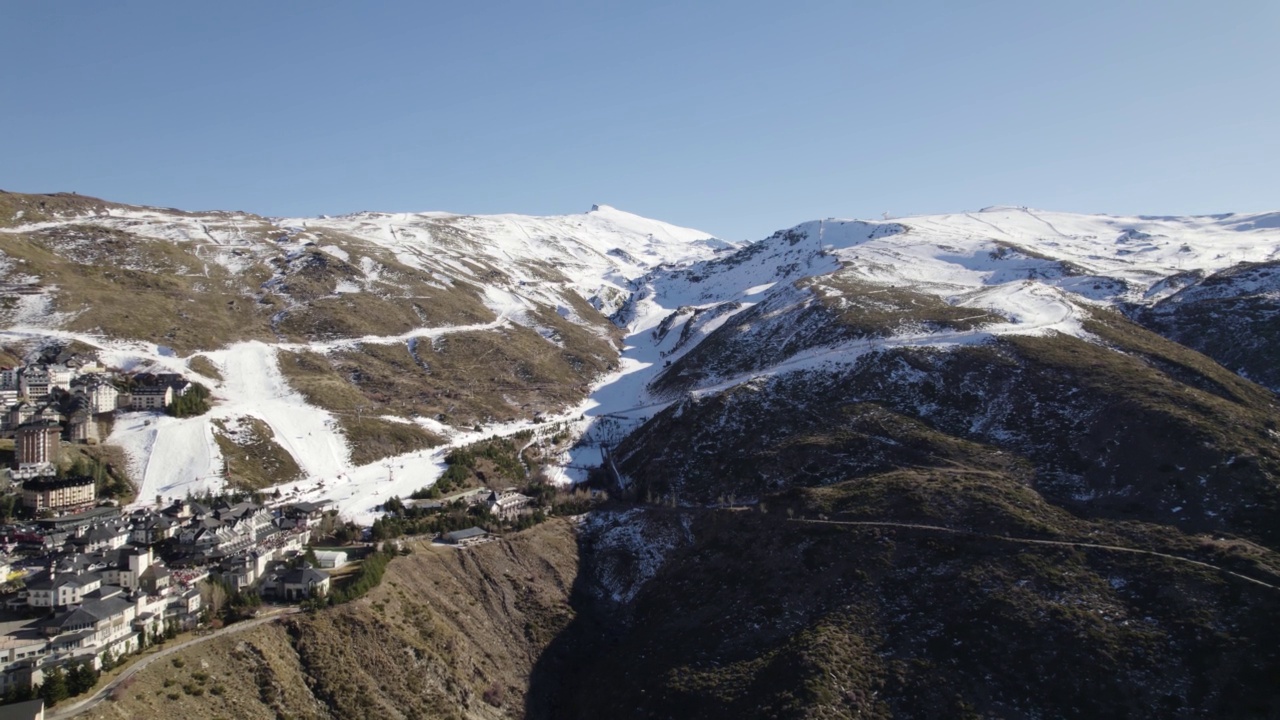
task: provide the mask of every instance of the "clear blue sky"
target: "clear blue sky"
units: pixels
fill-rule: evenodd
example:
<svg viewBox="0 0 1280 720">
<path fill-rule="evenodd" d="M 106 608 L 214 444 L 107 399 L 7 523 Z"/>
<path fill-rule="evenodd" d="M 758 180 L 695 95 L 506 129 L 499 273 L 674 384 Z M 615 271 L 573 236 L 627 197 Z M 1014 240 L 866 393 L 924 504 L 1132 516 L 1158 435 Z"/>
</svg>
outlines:
<svg viewBox="0 0 1280 720">
<path fill-rule="evenodd" d="M 339 214 L 358 210 L 569 213 L 603 203 L 734 239 L 755 239 L 807 219 L 959 211 L 1000 203 L 1089 212 L 1166 214 L 1280 210 L 1280 3 L 1274 0 L 1106 2 L 854 2 L 674 2 L 126 2 L 9 2 L 2 9 L 0 188 L 27 192 L 71 191 L 132 203 L 290 215 Z"/>
</svg>

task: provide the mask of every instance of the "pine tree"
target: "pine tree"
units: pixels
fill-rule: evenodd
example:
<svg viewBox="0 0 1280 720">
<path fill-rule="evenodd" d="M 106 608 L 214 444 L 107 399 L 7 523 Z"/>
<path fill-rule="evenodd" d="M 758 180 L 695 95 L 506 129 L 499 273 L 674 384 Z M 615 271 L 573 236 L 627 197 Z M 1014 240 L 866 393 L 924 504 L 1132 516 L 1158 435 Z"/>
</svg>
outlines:
<svg viewBox="0 0 1280 720">
<path fill-rule="evenodd" d="M 99 673 L 86 663 L 81 663 L 72 668 L 67 677 L 67 684 L 70 695 L 78 695 L 86 692 L 92 689 L 96 684 L 99 678 Z"/>
<path fill-rule="evenodd" d="M 45 679 L 40 689 L 39 695 L 45 702 L 46 706 L 51 707 L 70 696 L 67 679 L 65 674 L 60 666 L 56 666 L 45 674 Z"/>
<path fill-rule="evenodd" d="M 81 694 L 85 690 L 84 686 L 85 680 L 83 672 L 83 664 L 78 664 L 70 667 L 66 674 L 66 684 L 69 697 Z"/>
<path fill-rule="evenodd" d="M 34 687 L 26 684 L 13 684 L 4 694 L 0 699 L 0 705 L 5 705 L 32 700 L 38 695 L 39 686 Z"/>
</svg>

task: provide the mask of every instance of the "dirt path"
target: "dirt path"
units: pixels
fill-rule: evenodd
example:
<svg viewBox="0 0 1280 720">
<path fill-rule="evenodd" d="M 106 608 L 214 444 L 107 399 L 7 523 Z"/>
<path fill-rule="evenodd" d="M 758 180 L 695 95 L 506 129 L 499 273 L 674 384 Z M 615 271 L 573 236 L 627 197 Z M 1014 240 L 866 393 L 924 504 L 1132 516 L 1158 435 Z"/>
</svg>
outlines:
<svg viewBox="0 0 1280 720">
<path fill-rule="evenodd" d="M 1153 556 L 1216 571 L 1272 590 L 1280 591 L 1280 587 L 1212 564 L 1180 556 L 1149 550 L 1120 546 L 1074 541 L 1064 541 L 1011 537 L 937 526 L 879 521 L 848 521 L 797 519 L 792 519 L 793 522 L 850 526 L 881 527 L 922 530 L 998 540 L 1018 544 L 1028 544 L 1089 549 Z"/>
<path fill-rule="evenodd" d="M 198 637 L 167 647 L 136 662 L 92 695 L 75 703 L 56 708 L 45 713 L 45 720 L 65 720 L 92 709 L 108 697 L 121 684 L 129 678 L 155 661 L 173 654 L 184 649 L 225 635 L 260 626 L 300 612 L 297 608 L 286 608 L 261 617 L 231 625 L 203 636 Z"/>
</svg>

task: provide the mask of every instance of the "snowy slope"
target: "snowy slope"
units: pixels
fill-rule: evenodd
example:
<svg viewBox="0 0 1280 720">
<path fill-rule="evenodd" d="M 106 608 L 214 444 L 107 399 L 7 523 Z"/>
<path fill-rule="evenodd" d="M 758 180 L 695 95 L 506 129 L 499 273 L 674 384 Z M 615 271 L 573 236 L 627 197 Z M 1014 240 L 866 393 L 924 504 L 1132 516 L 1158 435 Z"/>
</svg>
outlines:
<svg viewBox="0 0 1280 720">
<path fill-rule="evenodd" d="M 600 307 L 608 305 L 607 298 L 622 294 L 627 283 L 654 267 L 709 258 L 736 246 L 713 238 L 706 233 L 648 219 L 599 204 L 585 214 L 545 217 L 510 215 L 482 216 L 456 216 L 440 213 L 404 214 L 361 213 L 334 218 L 280 220 L 280 226 L 299 229 L 304 233 L 329 230 L 366 240 L 392 250 L 399 261 L 414 268 L 481 281 L 484 270 L 475 264 L 478 260 L 499 267 L 513 282 L 486 292 L 486 304 L 497 314 L 505 313 L 520 321 L 531 300 L 564 306 L 545 274 L 532 265 L 550 263 L 563 275 L 567 285 Z"/>
<path fill-rule="evenodd" d="M 1156 303 L 1203 278 L 1236 265 L 1280 260 L 1280 214 L 1153 218 L 1081 215 L 1013 208 L 879 221 L 827 220 L 804 223 L 748 246 L 734 246 L 707 235 L 598 205 L 585 214 L 550 217 L 359 213 L 350 216 L 270 220 L 240 213 L 199 213 L 112 206 L 97 213 L 0 229 L 17 234 L 59 226 L 105 226 L 162 242 L 193 246 L 201 259 L 237 273 L 257 259 L 284 252 L 287 259 L 315 249 L 342 263 L 350 275 L 336 284 L 336 294 L 383 292 L 395 274 L 363 253 L 363 247 L 391 253 L 398 262 L 426 273 L 443 287 L 462 282 L 481 288 L 481 300 L 496 318 L 489 322 L 423 327 L 405 333 L 280 342 L 239 342 L 206 354 L 226 380 L 208 380 L 218 402 L 209 416 L 184 420 L 132 414 L 121 417 L 110 440 L 126 448 L 142 502 L 219 486 L 222 460 L 213 436 L 214 422 L 254 416 L 267 424 L 307 477 L 282 488 L 290 498 L 331 499 L 353 519 L 368 520 L 383 499 L 428 485 L 440 473 L 446 448 L 415 453 L 355 468 L 340 428 L 328 412 L 308 405 L 281 377 L 276 358 L 279 350 L 333 351 L 356 344 L 388 344 L 464 331 L 498 330 L 511 322 L 537 328 L 531 310 L 544 305 L 585 326 L 564 292 L 588 299 L 626 328 L 626 345 L 616 371 L 599 380 L 589 399 L 541 422 L 572 421 L 584 441 L 562 458 L 561 479 L 576 479 L 603 459 L 600 451 L 674 400 L 650 387 L 668 363 L 677 366 L 700 346 L 732 336 L 741 348 L 768 342 L 783 348 L 729 374 L 706 373 L 690 391 L 711 394 L 764 375 L 847 363 L 886 347 L 968 345 L 1001 334 L 1063 332 L 1081 336 L 1080 303 Z M 79 339 L 101 348 L 104 361 L 124 369 L 161 368 L 188 372 L 187 361 L 161 346 L 57 330 L 56 319 L 8 328 L 8 339 Z M 812 332 L 788 346 L 776 338 L 798 337 L 801 312 L 813 322 L 815 308 L 841 312 L 877 307 L 894 321 L 883 328 L 843 333 Z M 955 308 L 948 323 L 918 322 L 909 309 L 927 296 L 936 308 Z M 413 420 L 457 445 L 482 436 L 420 417 Z M 510 432 L 534 423 L 490 427 L 486 434 Z"/>
<path fill-rule="evenodd" d="M 684 390 L 703 394 L 727 389 L 761 376 L 825 366 L 848 365 L 864 354 L 895 346 L 940 347 L 982 342 L 996 335 L 1062 333 L 1084 337 L 1078 305 L 1096 303 L 1114 306 L 1155 303 L 1202 276 L 1240 265 L 1280 259 L 1280 214 L 1173 217 L 1126 217 L 1062 213 L 999 206 L 973 213 L 902 218 L 884 221 L 824 220 L 804 223 L 730 254 L 680 267 L 658 269 L 633 283 L 636 292 L 619 316 L 631 332 L 622 366 L 628 373 L 595 393 L 600 406 L 587 414 L 615 416 L 593 426 L 598 441 L 611 442 L 667 406 L 674 398 L 650 386 L 670 363 L 680 370 L 681 360 L 706 338 L 725 345 L 718 356 L 737 360 L 750 353 L 759 356 L 748 369 L 728 374 L 702 373 L 697 384 Z M 988 314 L 986 321 L 965 329 L 920 327 L 910 309 L 881 303 L 901 324 L 895 331 L 855 335 L 826 332 L 831 322 L 808 311 L 822 298 L 838 308 L 848 299 L 865 309 L 880 293 L 927 295 L 975 312 L 959 314 L 966 321 Z M 601 460 L 598 448 L 589 444 L 573 453 L 572 466 L 590 465 Z M 817 339 L 796 343 L 794 339 L 805 332 Z M 713 326 L 699 319 L 714 316 Z"/>
<path fill-rule="evenodd" d="M 710 258 L 735 247 L 701 232 L 644 218 L 602 205 L 584 214 L 553 217 L 502 216 L 474 217 L 442 213 L 402 214 L 362 213 L 344 217 L 273 220 L 240 213 L 204 213 L 98 204 L 88 211 L 38 223 L 17 223 L 0 231 L 15 237 L 54 238 L 56 250 L 73 263 L 103 262 L 103 237 L 118 232 L 143 242 L 104 259 L 138 272 L 164 272 L 165 243 L 236 275 L 268 261 L 281 269 L 317 250 L 341 262 L 336 294 L 370 293 L 385 297 L 399 278 L 372 254 L 389 252 L 399 263 L 428 273 L 441 288 L 464 282 L 476 287 L 495 320 L 419 327 L 396 335 L 361 334 L 312 341 L 240 342 L 200 354 L 216 366 L 223 379 L 199 378 L 214 391 L 215 408 L 205 416 L 180 420 L 151 413 L 122 413 L 107 441 L 125 448 L 140 504 L 222 487 L 223 459 L 215 438 L 220 425 L 237 426 L 243 418 L 256 418 L 270 428 L 276 442 L 296 460 L 306 478 L 281 488 L 288 498 L 332 499 L 347 516 L 364 521 L 391 494 L 405 495 L 428 484 L 441 472 L 446 448 L 386 459 L 360 468 L 354 464 L 339 422 L 327 411 L 309 405 L 281 376 L 277 358 L 278 351 L 307 351 L 324 354 L 359 346 L 400 344 L 417 339 L 437 340 L 452 333 L 500 331 L 514 323 L 534 328 L 553 345 L 560 341 L 531 314 L 539 307 L 550 307 L 565 319 L 596 331 L 600 319 L 584 319 L 565 293 L 604 303 L 626 298 L 628 282 L 659 266 Z M 64 318 L 43 306 L 13 314 L 3 339 L 16 344 L 77 340 L 98 348 L 105 364 L 128 371 L 172 371 L 194 376 L 189 360 L 163 345 L 58 329 Z M 483 434 L 442 425 L 431 418 L 385 418 L 392 421 L 414 422 L 458 445 L 483 438 Z M 24 267 L 0 257 L 7 280 L 18 285 L 41 280 L 23 274 Z M 289 293 L 293 279 L 277 270 L 264 286 Z M 47 295 L 20 296 L 20 311 L 35 300 L 48 306 Z M 582 414 L 576 407 L 545 421 L 545 425 Z M 488 432 L 512 432 L 521 428 L 493 425 Z M 246 296 L 260 297 L 259 288 L 245 285 Z"/>
<path fill-rule="evenodd" d="M 991 208 L 974 213 L 906 218 L 889 221 L 828 220 L 808 222 L 778 234 L 724 261 L 703 263 L 683 275 L 688 300 L 726 299 L 753 287 L 826 272 L 839 262 L 864 279 L 888 285 L 905 285 L 942 296 L 1030 278 L 1089 298 L 1105 300 L 1155 300 L 1146 293 L 1164 279 L 1195 269 L 1209 274 L 1245 262 L 1257 263 L 1280 258 L 1280 227 L 1275 214 L 1156 218 L 1066 214 L 1020 208 Z M 663 287 L 656 290 L 663 297 L 676 297 L 678 288 Z"/>
</svg>

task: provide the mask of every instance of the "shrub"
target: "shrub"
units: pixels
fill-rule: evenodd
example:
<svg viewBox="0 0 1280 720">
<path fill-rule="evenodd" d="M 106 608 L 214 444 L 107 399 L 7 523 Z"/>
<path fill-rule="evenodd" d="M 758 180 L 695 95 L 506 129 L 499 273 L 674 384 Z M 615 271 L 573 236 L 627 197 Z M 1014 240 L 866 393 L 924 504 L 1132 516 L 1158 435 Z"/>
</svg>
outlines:
<svg viewBox="0 0 1280 720">
<path fill-rule="evenodd" d="M 501 707 L 505 697 L 504 689 L 495 681 L 486 688 L 482 694 L 483 701 L 494 707 Z"/>
</svg>

